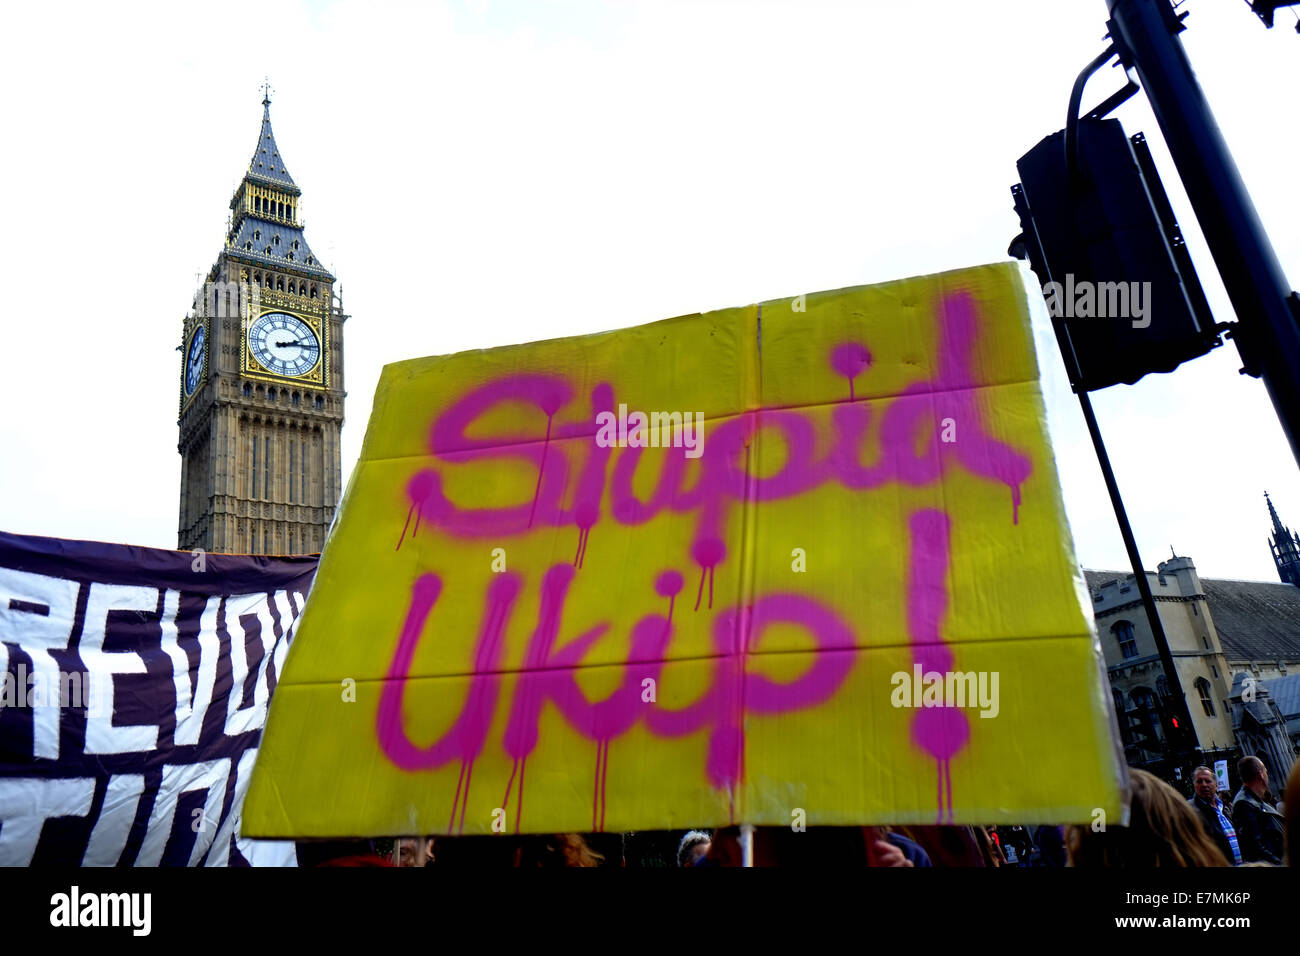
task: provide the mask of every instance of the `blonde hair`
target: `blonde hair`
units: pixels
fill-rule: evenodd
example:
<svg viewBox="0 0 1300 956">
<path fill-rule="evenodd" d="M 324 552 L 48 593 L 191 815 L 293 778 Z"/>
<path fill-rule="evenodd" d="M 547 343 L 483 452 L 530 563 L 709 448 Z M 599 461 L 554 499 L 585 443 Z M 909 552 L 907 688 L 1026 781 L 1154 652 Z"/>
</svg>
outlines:
<svg viewBox="0 0 1300 956">
<path fill-rule="evenodd" d="M 567 867 L 595 867 L 604 862 L 604 856 L 591 848 L 587 843 L 583 835 L 579 833 L 561 833 L 554 835 L 551 845 L 560 855 L 563 860 L 563 865 Z"/>
<path fill-rule="evenodd" d="M 1205 830 L 1198 815 L 1176 790 L 1150 773 L 1136 769 L 1129 769 L 1132 794 L 1129 826 L 1109 826 L 1095 832 L 1091 827 L 1074 825 L 1067 828 L 1065 841 L 1071 866 L 1117 868 L 1185 867 L 1229 866 L 1228 862 Z"/>
</svg>

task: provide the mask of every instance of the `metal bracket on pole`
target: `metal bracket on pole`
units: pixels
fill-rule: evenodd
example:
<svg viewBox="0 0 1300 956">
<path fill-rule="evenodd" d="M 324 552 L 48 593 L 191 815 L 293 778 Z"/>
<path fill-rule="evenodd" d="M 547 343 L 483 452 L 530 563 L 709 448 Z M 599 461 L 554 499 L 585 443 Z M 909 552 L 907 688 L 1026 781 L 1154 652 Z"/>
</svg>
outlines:
<svg viewBox="0 0 1300 956">
<path fill-rule="evenodd" d="M 1296 459 L 1300 463 L 1300 321 L 1290 301 L 1292 291 L 1177 35 L 1184 30 L 1183 19 L 1166 0 L 1107 0 L 1109 36 L 1123 62 L 1136 70 L 1238 319 L 1231 335 L 1242 354 L 1245 372 L 1262 378 Z"/>
</svg>

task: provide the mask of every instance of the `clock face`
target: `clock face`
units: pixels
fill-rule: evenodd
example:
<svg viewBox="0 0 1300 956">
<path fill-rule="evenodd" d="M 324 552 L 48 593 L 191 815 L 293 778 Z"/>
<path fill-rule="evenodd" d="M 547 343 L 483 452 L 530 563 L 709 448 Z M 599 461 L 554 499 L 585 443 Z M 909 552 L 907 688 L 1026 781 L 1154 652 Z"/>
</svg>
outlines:
<svg viewBox="0 0 1300 956">
<path fill-rule="evenodd" d="M 204 326 L 200 325 L 192 333 L 186 355 L 184 377 L 185 397 L 191 396 L 199 385 L 203 369 L 206 336 Z"/>
<path fill-rule="evenodd" d="M 319 362 L 321 353 L 320 343 L 313 329 L 298 317 L 283 312 L 271 312 L 262 315 L 249 326 L 248 347 L 254 358 L 269 371 L 282 376 L 293 377 L 304 375 L 313 370 Z"/>
</svg>

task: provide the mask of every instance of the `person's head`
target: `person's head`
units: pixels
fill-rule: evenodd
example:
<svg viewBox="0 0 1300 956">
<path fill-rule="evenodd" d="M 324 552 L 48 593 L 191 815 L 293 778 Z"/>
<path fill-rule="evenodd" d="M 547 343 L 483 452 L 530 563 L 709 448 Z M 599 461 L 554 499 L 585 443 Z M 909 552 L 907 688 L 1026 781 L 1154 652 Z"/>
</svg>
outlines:
<svg viewBox="0 0 1300 956">
<path fill-rule="evenodd" d="M 1283 809 L 1285 820 L 1285 859 L 1289 866 L 1296 866 L 1300 861 L 1300 760 L 1293 765 L 1284 794 Z"/>
<path fill-rule="evenodd" d="M 1199 766 L 1193 772 L 1193 784 L 1196 794 L 1204 800 L 1212 803 L 1218 792 L 1218 786 L 1217 777 L 1213 770 L 1204 766 Z"/>
<path fill-rule="evenodd" d="M 1258 757 L 1246 756 L 1238 764 L 1238 772 L 1244 786 L 1260 796 L 1267 790 L 1268 784 L 1267 768 Z"/>
<path fill-rule="evenodd" d="M 744 853 L 740 826 L 729 826 L 715 831 L 708 845 L 708 850 L 696 864 L 700 866 L 725 868 L 738 867 L 742 865 Z M 771 828 L 755 827 L 754 843 L 764 843 L 766 838 L 760 835 Z M 764 853 L 765 860 L 769 854 Z"/>
<path fill-rule="evenodd" d="M 434 859 L 434 847 L 435 841 L 433 837 L 402 837 L 395 840 L 392 853 L 392 863 L 398 867 L 423 867 L 432 863 Z"/>
<path fill-rule="evenodd" d="M 555 834 L 555 842 L 566 867 L 596 867 L 604 862 L 604 856 L 591 848 L 582 834 L 578 833 Z"/>
<path fill-rule="evenodd" d="M 581 833 L 561 833 L 520 838 L 515 856 L 515 867 L 527 868 L 597 867 L 604 861 L 603 855 L 592 850 Z"/>
<path fill-rule="evenodd" d="M 693 830 L 686 833 L 680 841 L 677 853 L 677 866 L 682 867 L 694 867 L 708 854 L 712 838 L 710 833 L 703 831 Z"/>
<path fill-rule="evenodd" d="M 1129 772 L 1132 795 L 1129 826 L 1107 825 L 1095 830 L 1089 825 L 1069 826 L 1066 836 L 1069 865 L 1080 867 L 1130 868 L 1227 866 L 1228 862 L 1206 832 L 1197 814 L 1177 791 L 1150 773 L 1131 768 Z"/>
</svg>

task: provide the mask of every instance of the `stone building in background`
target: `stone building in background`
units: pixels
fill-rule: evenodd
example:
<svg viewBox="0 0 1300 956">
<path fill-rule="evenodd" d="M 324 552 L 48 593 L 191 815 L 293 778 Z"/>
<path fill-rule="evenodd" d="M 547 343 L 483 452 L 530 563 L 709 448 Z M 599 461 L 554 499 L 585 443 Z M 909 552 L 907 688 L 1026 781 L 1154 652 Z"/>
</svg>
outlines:
<svg viewBox="0 0 1300 956">
<path fill-rule="evenodd" d="M 1245 754 L 1258 756 L 1267 765 L 1274 791 L 1284 783 L 1295 761 L 1300 740 L 1300 586 L 1300 549 L 1295 535 L 1282 526 L 1269 501 L 1275 534 L 1270 544 L 1284 584 L 1200 578 L 1190 557 L 1173 556 L 1146 574 L 1190 712 L 1198 751 L 1196 762 L 1212 766 L 1215 760 L 1227 760 L 1235 788 L 1237 760 Z M 1173 718 L 1169 690 L 1133 574 L 1106 571 L 1085 571 L 1127 760 L 1172 780 L 1189 768 L 1173 766 L 1165 747 Z"/>
</svg>

